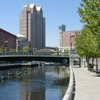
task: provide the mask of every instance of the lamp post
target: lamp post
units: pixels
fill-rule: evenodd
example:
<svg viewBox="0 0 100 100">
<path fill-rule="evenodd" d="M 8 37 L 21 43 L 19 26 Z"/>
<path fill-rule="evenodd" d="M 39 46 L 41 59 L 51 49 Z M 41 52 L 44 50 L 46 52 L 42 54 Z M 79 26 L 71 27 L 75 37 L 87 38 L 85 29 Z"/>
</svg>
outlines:
<svg viewBox="0 0 100 100">
<path fill-rule="evenodd" d="M 21 45 L 17 44 L 17 49 L 16 49 L 18 56 L 20 51 L 20 46 Z"/>
<path fill-rule="evenodd" d="M 5 45 L 6 51 L 8 54 L 8 42 L 9 41 L 5 40 Z"/>
<path fill-rule="evenodd" d="M 70 44 L 71 49 L 72 51 L 72 41 Z"/>
<path fill-rule="evenodd" d="M 20 42 L 18 38 L 17 37 L 16 47 L 16 51 L 19 52 L 20 50 Z"/>
<path fill-rule="evenodd" d="M 5 47 L 6 49 L 7 52 L 7 48 L 6 47 L 8 47 L 7 43 L 8 45 L 8 41 L 6 39 L 4 42 L 3 52 L 5 52 Z"/>
</svg>

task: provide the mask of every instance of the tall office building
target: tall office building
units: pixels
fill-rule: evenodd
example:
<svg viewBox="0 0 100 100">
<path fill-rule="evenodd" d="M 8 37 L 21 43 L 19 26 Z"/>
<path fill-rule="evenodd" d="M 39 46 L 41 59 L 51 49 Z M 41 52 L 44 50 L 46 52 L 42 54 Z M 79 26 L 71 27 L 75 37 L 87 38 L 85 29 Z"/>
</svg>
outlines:
<svg viewBox="0 0 100 100">
<path fill-rule="evenodd" d="M 22 14 L 20 16 L 20 34 L 24 36 L 29 43 L 30 45 L 31 51 L 39 50 L 40 49 L 45 48 L 45 18 L 43 16 L 43 12 L 42 7 L 36 7 L 35 4 L 31 4 L 29 5 L 30 4 L 26 5 L 23 7 Z"/>
</svg>

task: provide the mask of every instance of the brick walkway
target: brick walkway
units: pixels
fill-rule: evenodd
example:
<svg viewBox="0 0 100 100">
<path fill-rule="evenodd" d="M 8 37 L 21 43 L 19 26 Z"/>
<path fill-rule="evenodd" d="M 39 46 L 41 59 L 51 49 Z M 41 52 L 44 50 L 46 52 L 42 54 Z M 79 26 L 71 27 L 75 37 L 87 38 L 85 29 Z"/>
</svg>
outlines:
<svg viewBox="0 0 100 100">
<path fill-rule="evenodd" d="M 86 68 L 75 68 L 74 66 L 73 70 L 75 75 L 75 86 L 76 84 L 75 91 L 75 96 L 74 100 L 100 100 L 100 76 L 99 76 L 96 74 L 87 70 Z"/>
</svg>

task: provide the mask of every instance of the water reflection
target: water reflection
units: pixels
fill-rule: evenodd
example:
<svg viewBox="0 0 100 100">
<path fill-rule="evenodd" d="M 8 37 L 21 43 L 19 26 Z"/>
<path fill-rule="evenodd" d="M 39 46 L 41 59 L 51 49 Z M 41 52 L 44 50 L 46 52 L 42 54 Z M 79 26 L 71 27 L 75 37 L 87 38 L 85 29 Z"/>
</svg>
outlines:
<svg viewBox="0 0 100 100">
<path fill-rule="evenodd" d="M 34 68 L 26 68 L 26 67 L 14 69 L 6 70 L 1 70 L 0 73 L 0 100 L 62 100 L 62 98 L 64 95 L 67 89 L 67 85 L 69 80 L 69 68 L 67 68 L 60 66 L 55 67 L 55 66 L 46 67 L 40 68 L 42 67 Z M 9 77 L 8 73 L 12 73 L 11 77 L 10 75 Z M 5 77 L 4 81 L 3 79 L 2 81 L 2 77 Z M 17 74 L 20 73 L 20 75 Z"/>
</svg>

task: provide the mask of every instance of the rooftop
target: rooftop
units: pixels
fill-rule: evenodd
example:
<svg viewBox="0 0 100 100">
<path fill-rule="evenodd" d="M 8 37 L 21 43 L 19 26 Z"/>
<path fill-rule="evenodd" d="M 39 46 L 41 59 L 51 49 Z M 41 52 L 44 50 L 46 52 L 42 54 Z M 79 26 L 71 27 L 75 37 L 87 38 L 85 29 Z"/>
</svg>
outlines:
<svg viewBox="0 0 100 100">
<path fill-rule="evenodd" d="M 34 8 L 35 4 L 29 4 L 31 5 L 28 4 L 23 7 L 26 8 L 29 6 L 30 8 Z M 40 11 L 42 9 L 41 5 L 40 7 L 36 7 L 37 11 Z"/>
<path fill-rule="evenodd" d="M 19 37 L 25 37 L 23 35 L 19 34 L 15 36 Z"/>
<path fill-rule="evenodd" d="M 80 32 L 82 30 L 73 30 L 71 31 L 63 31 L 66 32 Z"/>
<path fill-rule="evenodd" d="M 41 5 L 40 7 L 36 7 L 36 8 L 39 12 L 42 8 Z"/>
<path fill-rule="evenodd" d="M 30 4 L 30 8 L 33 8 L 35 5 L 36 4 Z"/>
</svg>

